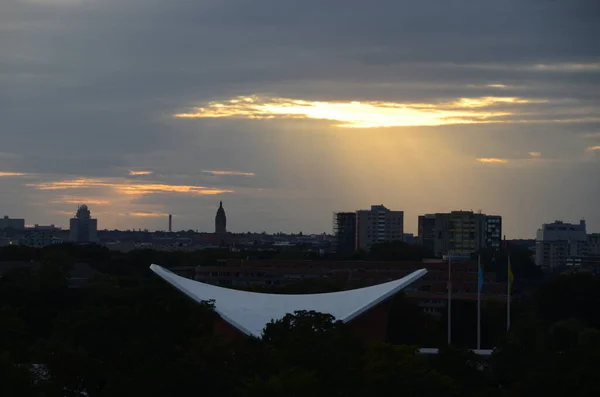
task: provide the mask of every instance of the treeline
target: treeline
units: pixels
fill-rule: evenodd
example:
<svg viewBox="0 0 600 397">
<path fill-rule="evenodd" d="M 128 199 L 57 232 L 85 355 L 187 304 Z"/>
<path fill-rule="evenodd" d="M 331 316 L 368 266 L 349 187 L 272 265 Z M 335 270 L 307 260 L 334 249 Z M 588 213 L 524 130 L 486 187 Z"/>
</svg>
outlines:
<svg viewBox="0 0 600 397">
<path fill-rule="evenodd" d="M 219 248 L 201 249 L 194 251 L 156 251 L 152 249 L 139 249 L 124 253 L 117 251 L 112 251 L 103 246 L 94 244 L 82 245 L 66 243 L 39 248 L 16 245 L 0 247 L 0 261 L 42 260 L 49 255 L 57 253 L 77 261 L 98 263 L 104 261 L 129 261 L 151 257 L 158 263 L 164 266 L 182 266 L 211 265 L 222 259 L 299 259 L 397 261 L 419 261 L 433 257 L 420 246 L 408 244 L 400 241 L 394 241 L 375 244 L 370 251 L 358 250 L 349 255 L 338 255 L 334 253 L 322 253 L 306 250 L 303 246 L 275 247 L 270 250 L 261 250 L 250 247 L 243 250 L 231 250 L 227 248 Z M 533 263 L 531 253 L 527 248 L 514 247 L 509 250 L 505 249 L 498 251 L 487 249 L 481 251 L 482 262 L 491 270 L 504 269 L 509 253 L 514 267 L 520 269 L 523 276 L 528 277 L 539 277 L 539 270 Z"/>
<path fill-rule="evenodd" d="M 140 252 L 119 256 L 96 247 L 58 247 L 20 260 L 39 260 L 39 269 L 16 268 L 3 273 L 0 279 L 0 395 L 7 396 L 335 396 L 388 396 L 392 394 L 411 396 L 509 396 L 548 395 L 591 396 L 600 395 L 600 385 L 596 380 L 600 359 L 600 279 L 590 275 L 560 276 L 542 284 L 535 294 L 521 299 L 513 305 L 513 322 L 510 332 L 505 331 L 505 307 L 491 305 L 484 308 L 484 347 L 497 349 L 491 357 L 483 358 L 468 352 L 475 339 L 475 307 L 458 305 L 453 318 L 453 347 L 445 346 L 445 319 L 438 320 L 425 314 L 411 301 L 399 296 L 392 302 L 388 344 L 363 344 L 328 315 L 310 312 L 293 313 L 267 326 L 262 339 L 226 339 L 214 334 L 212 325 L 216 315 L 209 304 L 196 305 L 148 271 L 149 255 Z M 69 265 L 85 257 L 102 271 L 82 289 L 68 288 Z M 418 347 L 442 347 L 438 356 L 422 356 L 414 353 Z"/>
</svg>

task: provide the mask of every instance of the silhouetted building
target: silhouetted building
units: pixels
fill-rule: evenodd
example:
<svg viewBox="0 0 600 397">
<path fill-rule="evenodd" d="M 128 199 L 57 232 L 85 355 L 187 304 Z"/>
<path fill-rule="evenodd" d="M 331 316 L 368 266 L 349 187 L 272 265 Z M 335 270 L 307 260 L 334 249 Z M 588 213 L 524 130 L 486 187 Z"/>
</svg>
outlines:
<svg viewBox="0 0 600 397">
<path fill-rule="evenodd" d="M 587 235 L 588 239 L 588 254 L 591 255 L 595 255 L 600 256 L 600 233 L 593 233 Z"/>
<path fill-rule="evenodd" d="M 4 218 L 0 218 L 0 230 L 5 229 L 23 230 L 25 227 L 25 220 L 23 219 L 18 219 L 10 218 L 7 216 L 2 217 Z"/>
<path fill-rule="evenodd" d="M 369 250 L 373 245 L 391 241 L 403 241 L 403 211 L 392 211 L 381 205 L 373 205 L 370 210 L 359 210 L 356 214 L 356 245 L 357 249 Z"/>
<path fill-rule="evenodd" d="M 428 254 L 436 255 L 436 238 L 438 234 L 436 232 L 436 214 L 427 214 L 418 217 L 418 235 L 419 243 Z"/>
<path fill-rule="evenodd" d="M 227 232 L 226 225 L 226 215 L 221 200 L 215 219 L 215 233 L 220 234 L 224 234 Z"/>
<path fill-rule="evenodd" d="M 356 249 L 356 212 L 339 212 L 334 214 L 334 230 L 333 230 L 335 238 L 334 249 L 335 252 L 341 255 L 351 255 Z"/>
<path fill-rule="evenodd" d="M 558 221 L 548 224 L 543 224 L 541 229 L 538 229 L 536 240 L 536 252 L 535 261 L 536 265 L 546 270 L 553 270 L 567 265 L 567 259 L 586 256 L 588 252 L 588 238 L 585 221 L 581 220 L 579 224 L 571 224 Z"/>
<path fill-rule="evenodd" d="M 79 206 L 75 217 L 70 219 L 70 226 L 69 241 L 73 242 L 84 243 L 97 242 L 97 220 L 92 218 L 90 211 L 87 206 L 84 204 Z"/>
<path fill-rule="evenodd" d="M 441 257 L 450 253 L 465 254 L 476 252 L 483 248 L 491 248 L 500 250 L 502 242 L 502 220 L 501 216 L 476 213 L 469 211 L 454 211 L 447 213 L 426 214 L 418 217 L 418 223 L 419 241 L 423 248 L 428 252 L 436 256 Z"/>
<path fill-rule="evenodd" d="M 64 241 L 56 236 L 62 230 L 54 225 L 42 226 L 37 224 L 33 227 L 25 229 L 24 233 L 22 237 L 19 241 L 19 244 L 22 245 L 34 247 L 43 247 L 56 244 L 60 244 Z"/>
<path fill-rule="evenodd" d="M 501 250 L 502 244 L 502 217 L 495 215 L 484 215 L 486 224 L 485 227 L 485 248 L 491 248 L 497 251 Z"/>
<path fill-rule="evenodd" d="M 168 219 L 168 231 L 171 232 L 172 232 L 172 216 L 173 215 L 169 214 Z"/>
</svg>

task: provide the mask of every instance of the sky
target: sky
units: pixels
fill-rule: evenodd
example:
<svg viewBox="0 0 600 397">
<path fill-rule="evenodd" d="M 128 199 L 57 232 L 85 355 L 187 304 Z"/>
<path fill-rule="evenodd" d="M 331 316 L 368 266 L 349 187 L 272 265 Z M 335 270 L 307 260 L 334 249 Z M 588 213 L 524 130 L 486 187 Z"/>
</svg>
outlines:
<svg viewBox="0 0 600 397">
<path fill-rule="evenodd" d="M 226 210 L 229 231 L 331 233 L 333 212 L 368 208 L 374 203 L 405 212 L 405 232 L 417 232 L 417 215 L 463 209 L 502 215 L 507 238 L 532 238 L 543 222 L 586 220 L 589 232 L 600 232 L 600 6 L 595 0 L 373 0 L 2 0 L 0 7 L 0 212 L 31 224 L 67 226 L 78 204 L 87 204 L 101 229 L 167 229 L 167 214 L 173 214 L 174 229 L 214 230 L 214 217 L 221 199 Z"/>
</svg>

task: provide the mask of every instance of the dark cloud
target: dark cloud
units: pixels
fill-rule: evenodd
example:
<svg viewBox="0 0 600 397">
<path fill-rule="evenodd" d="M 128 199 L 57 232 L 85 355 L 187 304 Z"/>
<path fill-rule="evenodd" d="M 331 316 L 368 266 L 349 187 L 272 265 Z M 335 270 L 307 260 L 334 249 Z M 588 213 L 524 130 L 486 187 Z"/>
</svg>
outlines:
<svg viewBox="0 0 600 397">
<path fill-rule="evenodd" d="M 579 161 L 591 140 L 581 136 L 600 130 L 598 122 L 553 123 L 598 115 L 600 84 L 600 8 L 596 1 L 455 0 L 451 1 L 267 0 L 103 0 L 10 0 L 3 2 L 0 17 L 0 135 L 2 139 L 0 170 L 44 174 L 43 179 L 82 177 L 126 177 L 129 169 L 150 169 L 156 172 L 147 179 L 233 188 L 241 193 L 226 194 L 230 212 L 238 218 L 238 227 L 247 230 L 259 221 L 267 229 L 329 230 L 330 212 L 340 207 L 350 208 L 388 199 L 390 206 L 405 206 L 411 216 L 426 210 L 399 186 L 393 187 L 392 169 L 400 169 L 414 191 L 420 183 L 407 170 L 428 174 L 422 179 L 440 184 L 432 169 L 415 166 L 423 157 L 434 156 L 438 162 L 453 161 L 449 149 L 456 157 L 456 175 L 470 171 L 465 158 L 490 157 L 518 158 L 532 151 L 571 160 L 570 165 L 536 166 L 538 174 L 508 174 L 515 179 L 499 179 L 498 186 L 517 188 L 553 180 L 554 166 L 579 179 L 598 164 Z M 441 103 L 463 97 L 500 96 L 545 99 L 550 102 L 517 107 L 518 115 L 507 117 L 507 121 L 535 120 L 535 123 L 396 129 L 385 131 L 339 131 L 326 122 L 291 120 L 174 120 L 170 115 L 210 101 L 257 93 L 279 97 L 326 101 L 350 100 Z M 39 192 L 22 186 L 22 180 L 1 178 L 2 202 L 11 202 L 7 210 L 43 220 L 54 219 L 43 208 L 32 204 L 54 199 L 56 192 Z M 160 195 L 145 196 L 124 212 L 165 210 L 146 206 L 176 207 L 190 223 L 208 221 L 213 215 L 198 215 L 205 202 L 209 207 L 216 198 Z M 544 204 L 536 217 L 521 222 L 516 214 L 522 207 L 501 207 L 517 223 L 508 229 L 519 235 L 531 234 L 537 225 L 554 217 L 553 206 Z M 256 173 L 256 177 L 212 177 L 201 170 L 231 170 Z M 600 186 L 573 181 L 570 190 L 598 197 Z M 367 151 L 388 151 L 389 160 L 382 161 L 352 144 L 362 140 L 365 133 L 374 138 L 361 144 Z M 480 184 L 500 170 L 487 168 L 475 177 Z M 445 203 L 429 202 L 430 207 L 462 204 L 458 197 Z M 582 202 L 580 207 L 597 213 L 594 207 Z M 432 194 L 430 188 L 421 186 L 423 195 Z M 269 210 L 270 217 L 255 216 Z"/>
</svg>

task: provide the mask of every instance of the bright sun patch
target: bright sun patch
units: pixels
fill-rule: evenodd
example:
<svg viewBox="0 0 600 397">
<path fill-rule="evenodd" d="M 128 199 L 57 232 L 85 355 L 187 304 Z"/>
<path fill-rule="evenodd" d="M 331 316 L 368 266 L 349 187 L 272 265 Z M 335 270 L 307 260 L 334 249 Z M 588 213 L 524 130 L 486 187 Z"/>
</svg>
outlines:
<svg viewBox="0 0 600 397">
<path fill-rule="evenodd" d="M 296 118 L 333 121 L 338 127 L 355 128 L 433 126 L 456 124 L 500 123 L 504 121 L 500 118 L 514 114 L 514 110 L 505 109 L 506 105 L 519 105 L 546 102 L 542 100 L 534 100 L 512 97 L 460 98 L 454 101 L 442 103 L 406 103 L 384 102 L 338 102 L 310 101 L 286 98 L 275 98 L 255 96 L 240 96 L 226 101 L 212 101 L 203 107 L 197 107 L 188 112 L 173 114 L 174 118 L 240 118 L 255 119 Z"/>
<path fill-rule="evenodd" d="M 175 185 L 156 183 L 138 183 L 134 181 L 115 178 L 97 179 L 91 179 L 81 178 L 76 179 L 28 184 L 27 186 L 33 187 L 39 190 L 64 190 L 87 189 L 98 188 L 113 189 L 120 194 L 137 196 L 142 195 L 161 193 L 176 193 L 198 195 L 215 195 L 232 192 L 232 190 L 202 186 L 188 185 Z"/>
<path fill-rule="evenodd" d="M 508 160 L 507 159 L 497 158 L 477 158 L 477 162 L 478 161 L 482 163 L 495 164 L 504 164 L 508 163 Z"/>
</svg>

